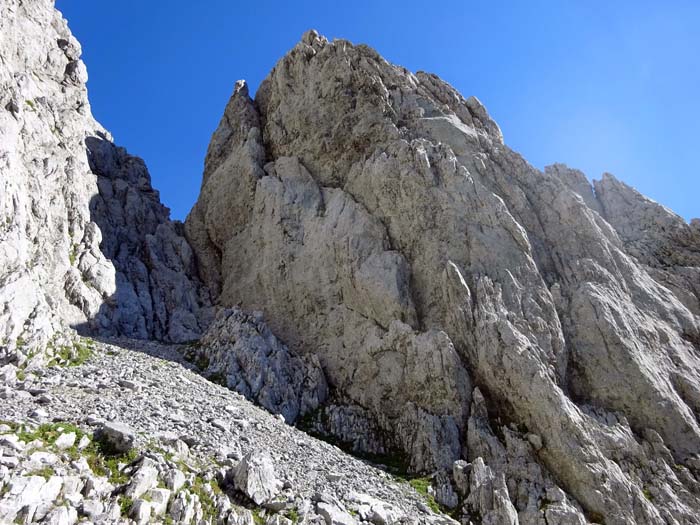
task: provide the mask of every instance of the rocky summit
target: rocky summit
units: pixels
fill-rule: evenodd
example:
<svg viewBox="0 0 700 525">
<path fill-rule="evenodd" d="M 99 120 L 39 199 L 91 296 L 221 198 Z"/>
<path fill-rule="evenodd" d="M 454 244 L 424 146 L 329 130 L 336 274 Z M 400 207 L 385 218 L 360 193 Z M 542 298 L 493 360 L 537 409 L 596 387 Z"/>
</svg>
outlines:
<svg viewBox="0 0 700 525">
<path fill-rule="evenodd" d="M 278 62 L 252 98 L 245 81 L 237 82 L 206 155 L 200 195 L 184 224 L 170 220 L 142 160 L 127 153 L 91 115 L 80 46 L 51 0 L 4 0 L 0 10 L 0 523 L 390 524 L 609 525 L 700 523 L 700 219 L 690 223 L 608 174 L 591 184 L 584 174 L 559 163 L 540 172 L 506 146 L 501 131 L 476 97 L 465 98 L 436 76 L 390 64 L 370 47 L 326 38 L 311 30 Z"/>
</svg>

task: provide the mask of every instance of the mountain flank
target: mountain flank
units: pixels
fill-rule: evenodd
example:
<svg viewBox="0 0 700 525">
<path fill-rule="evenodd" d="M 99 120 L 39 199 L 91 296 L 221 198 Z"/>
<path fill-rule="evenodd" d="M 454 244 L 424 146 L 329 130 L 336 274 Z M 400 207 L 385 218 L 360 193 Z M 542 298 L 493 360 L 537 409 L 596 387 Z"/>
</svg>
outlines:
<svg viewBox="0 0 700 525">
<path fill-rule="evenodd" d="M 503 135 L 477 97 L 465 98 L 437 76 L 389 64 L 372 48 L 309 32 L 277 63 L 252 98 L 244 81 L 237 82 L 207 151 L 199 198 L 184 223 L 170 220 L 142 160 L 127 153 L 91 115 L 80 46 L 51 0 L 9 0 L 0 5 L 0 430 L 0 522 L 93 523 L 442 523 L 528 525 L 700 523 L 700 223 L 685 220 L 608 174 L 591 184 L 582 172 L 557 163 L 540 172 L 505 144 Z"/>
</svg>

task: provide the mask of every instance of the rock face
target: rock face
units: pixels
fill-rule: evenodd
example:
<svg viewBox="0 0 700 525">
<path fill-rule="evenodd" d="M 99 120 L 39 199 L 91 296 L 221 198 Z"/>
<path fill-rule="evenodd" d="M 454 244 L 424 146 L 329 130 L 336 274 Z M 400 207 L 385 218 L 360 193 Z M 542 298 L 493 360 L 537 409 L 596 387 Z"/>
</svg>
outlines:
<svg viewBox="0 0 700 525">
<path fill-rule="evenodd" d="M 413 470 L 452 469 L 452 462 L 464 456 L 472 462 L 469 484 L 478 492 L 466 499 L 465 513 L 487 513 L 495 523 L 575 523 L 603 519 L 608 523 L 698 523 L 700 450 L 700 319 L 700 230 L 608 175 L 592 187 L 581 173 L 558 164 L 540 173 L 504 144 L 501 132 L 476 97 L 466 99 L 436 76 L 391 65 L 370 48 L 339 40 L 330 42 L 311 30 L 274 68 L 251 100 L 245 83 L 238 82 L 208 149 L 200 197 L 184 225 L 203 278 L 220 304 L 263 311 L 272 331 L 296 353 L 318 356 L 332 393 L 320 422 L 332 433 L 368 452 L 405 452 Z M 445 500 L 456 498 L 446 489 Z"/>
<path fill-rule="evenodd" d="M 271 332 L 260 315 L 248 315 L 238 309 L 222 309 L 197 345 L 194 360 L 202 364 L 205 376 L 217 379 L 231 389 L 236 391 L 272 412 L 283 415 L 287 422 L 293 423 L 299 416 L 315 410 L 326 400 L 328 394 L 326 381 L 316 356 L 300 357 L 291 353 Z"/>
<path fill-rule="evenodd" d="M 30 347 L 40 347 L 68 325 L 103 334 L 182 341 L 198 338 L 209 295 L 198 286 L 193 255 L 178 225 L 171 222 L 152 185 L 143 161 L 114 146 L 107 132 L 92 118 L 86 92 L 87 70 L 80 59 L 81 47 L 69 31 L 64 19 L 49 0 L 10 0 L 0 6 L 0 218 L 0 361 L 14 361 Z"/>
<path fill-rule="evenodd" d="M 142 161 L 116 146 L 90 113 L 80 46 L 50 0 L 8 0 L 0 4 L 0 402 L 0 520 L 55 523 L 116 520 L 253 523 L 253 508 L 271 523 L 288 523 L 295 515 L 311 523 L 454 523 L 425 505 L 454 509 L 463 523 L 520 524 L 696 524 L 700 517 L 700 220 L 686 221 L 607 174 L 592 186 L 581 172 L 557 164 L 539 172 L 506 146 L 500 131 L 476 97 L 466 99 L 437 77 L 391 65 L 370 48 L 309 33 L 276 66 L 251 100 L 245 82 L 238 82 L 207 152 L 201 195 L 184 225 L 170 221 Z M 425 499 L 391 477 L 287 426 L 304 414 L 304 423 L 355 448 L 430 476 Z M 232 393 L 183 368 L 182 354 L 192 353 L 202 372 L 284 418 L 262 413 Z M 127 350 L 77 337 L 70 327 L 117 339 Z M 226 491 L 246 499 L 250 509 L 239 509 Z M 222 308 L 212 325 L 212 298 Z M 88 437 L 85 425 L 102 428 Z"/>
</svg>

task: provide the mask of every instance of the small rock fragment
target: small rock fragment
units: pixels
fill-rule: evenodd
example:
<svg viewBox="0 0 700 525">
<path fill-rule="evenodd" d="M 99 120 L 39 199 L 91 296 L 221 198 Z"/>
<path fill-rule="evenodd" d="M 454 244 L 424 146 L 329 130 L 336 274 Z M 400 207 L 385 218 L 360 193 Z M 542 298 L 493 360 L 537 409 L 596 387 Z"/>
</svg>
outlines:
<svg viewBox="0 0 700 525">
<path fill-rule="evenodd" d="M 60 450 L 65 450 L 73 446 L 76 440 L 76 435 L 74 431 L 69 433 L 65 433 L 60 435 L 53 444 Z"/>
</svg>

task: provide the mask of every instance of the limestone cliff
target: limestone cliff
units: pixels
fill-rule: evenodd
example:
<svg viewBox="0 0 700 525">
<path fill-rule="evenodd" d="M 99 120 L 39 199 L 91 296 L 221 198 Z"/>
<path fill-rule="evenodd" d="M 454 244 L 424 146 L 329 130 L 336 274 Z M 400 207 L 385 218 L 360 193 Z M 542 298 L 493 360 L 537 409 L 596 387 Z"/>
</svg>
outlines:
<svg viewBox="0 0 700 525">
<path fill-rule="evenodd" d="M 378 453 L 403 452 L 414 470 L 452 472 L 452 484 L 442 484 L 441 500 L 492 523 L 581 523 L 586 518 L 607 523 L 698 523 L 700 450 L 700 319 L 700 230 L 608 175 L 592 186 L 581 173 L 558 164 L 540 172 L 506 146 L 499 128 L 476 97 L 465 98 L 436 76 L 391 65 L 369 47 L 340 40 L 330 42 L 312 30 L 277 64 L 251 100 L 245 82 L 238 82 L 207 152 L 201 194 L 184 226 L 206 283 L 220 304 L 262 311 L 274 333 L 298 353 L 317 356 L 328 378 L 331 396 L 315 424 L 361 450 Z M 458 483 L 460 459 L 472 460 L 467 482 Z"/>
<path fill-rule="evenodd" d="M 207 151 L 201 193 L 184 226 L 169 219 L 143 161 L 118 147 L 91 115 L 80 46 L 50 0 L 0 1 L 0 496 L 0 519 L 54 522 L 148 520 L 250 523 L 263 511 L 267 524 L 288 524 L 295 515 L 306 523 L 455 523 L 433 511 L 405 484 L 285 425 L 294 422 L 372 457 L 429 477 L 428 494 L 466 524 L 700 524 L 700 222 L 689 223 L 608 174 L 591 185 L 582 173 L 558 164 L 539 171 L 506 146 L 499 128 L 476 97 L 465 98 L 436 76 L 391 65 L 370 48 L 341 40 L 330 42 L 312 30 L 276 65 L 252 99 L 244 82 L 238 82 Z M 123 419 L 139 430 L 139 459 L 111 474 L 92 472 L 83 454 L 100 461 L 104 450 L 78 449 L 89 428 L 121 430 Z M 273 418 L 250 406 L 240 397 L 194 375 L 196 370 L 282 417 Z M 75 330 L 114 340 L 69 345 Z M 269 453 L 286 477 L 283 484 L 275 478 Z M 63 473 L 45 477 L 46 460 Z M 203 471 L 183 461 L 196 458 Z"/>
<path fill-rule="evenodd" d="M 0 262 L 0 361 L 24 360 L 29 348 L 40 348 L 68 326 L 102 334 L 120 335 L 176 341 L 193 340 L 200 335 L 209 294 L 198 284 L 192 251 L 182 235 L 181 226 L 170 221 L 168 210 L 160 202 L 143 161 L 114 146 L 108 133 L 92 118 L 86 92 L 87 71 L 80 58 L 81 47 L 50 0 L 14 1 L 0 3 Z"/>
</svg>

